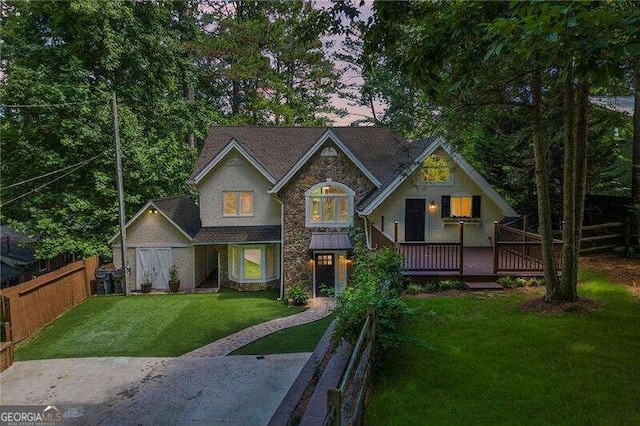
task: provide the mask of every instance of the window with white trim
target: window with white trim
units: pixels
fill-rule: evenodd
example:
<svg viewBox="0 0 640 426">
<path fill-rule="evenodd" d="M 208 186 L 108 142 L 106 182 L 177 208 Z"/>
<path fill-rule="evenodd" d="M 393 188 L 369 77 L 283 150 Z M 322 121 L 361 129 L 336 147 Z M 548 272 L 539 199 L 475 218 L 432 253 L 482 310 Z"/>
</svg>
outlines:
<svg viewBox="0 0 640 426">
<path fill-rule="evenodd" d="M 276 244 L 254 244 L 250 245 L 228 245 L 229 257 L 229 278 L 238 283 L 265 282 L 279 278 L 279 263 L 278 248 Z"/>
<path fill-rule="evenodd" d="M 227 217 L 248 216 L 253 216 L 253 191 L 223 191 L 223 216 Z"/>
<path fill-rule="evenodd" d="M 315 185 L 306 192 L 306 226 L 310 227 L 317 226 L 350 226 L 352 221 L 353 213 L 353 201 L 354 193 L 348 186 L 335 182 L 326 182 Z"/>
</svg>

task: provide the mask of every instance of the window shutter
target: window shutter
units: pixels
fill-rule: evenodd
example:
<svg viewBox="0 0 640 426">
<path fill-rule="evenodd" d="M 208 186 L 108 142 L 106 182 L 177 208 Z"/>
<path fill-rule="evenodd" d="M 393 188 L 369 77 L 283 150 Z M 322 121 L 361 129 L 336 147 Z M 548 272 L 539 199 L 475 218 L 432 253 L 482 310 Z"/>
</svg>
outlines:
<svg viewBox="0 0 640 426">
<path fill-rule="evenodd" d="M 481 216 L 481 196 L 475 194 L 472 198 L 472 217 L 475 218 L 480 218 Z"/>
<path fill-rule="evenodd" d="M 441 217 L 443 218 L 450 217 L 451 207 L 450 196 L 442 196 L 441 203 Z"/>
</svg>

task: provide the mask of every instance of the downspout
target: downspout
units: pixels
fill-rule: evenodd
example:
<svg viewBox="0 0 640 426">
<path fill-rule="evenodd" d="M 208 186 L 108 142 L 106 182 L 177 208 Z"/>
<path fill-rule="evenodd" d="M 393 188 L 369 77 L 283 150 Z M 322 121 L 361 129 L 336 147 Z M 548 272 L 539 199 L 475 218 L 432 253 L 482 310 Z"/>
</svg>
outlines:
<svg viewBox="0 0 640 426">
<path fill-rule="evenodd" d="M 279 255 L 280 255 L 280 296 L 277 300 L 284 300 L 284 204 L 277 196 L 273 195 L 273 198 L 280 203 L 281 207 L 281 246 Z"/>
<path fill-rule="evenodd" d="M 363 220 L 364 222 L 365 238 L 366 245 L 370 250 L 371 246 L 369 232 L 369 226 L 367 217 L 363 215 L 359 214 L 359 215 Z"/>
</svg>

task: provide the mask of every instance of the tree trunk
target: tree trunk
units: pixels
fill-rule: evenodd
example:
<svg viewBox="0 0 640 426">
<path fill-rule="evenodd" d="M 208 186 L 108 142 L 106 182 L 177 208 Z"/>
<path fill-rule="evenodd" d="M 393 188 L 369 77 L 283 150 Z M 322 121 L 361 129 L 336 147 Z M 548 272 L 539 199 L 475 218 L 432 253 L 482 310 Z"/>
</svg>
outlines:
<svg viewBox="0 0 640 426">
<path fill-rule="evenodd" d="M 633 131 L 632 141 L 632 172 L 631 193 L 634 206 L 633 210 L 635 219 L 632 234 L 635 234 L 637 238 L 640 238 L 640 61 L 637 61 L 635 68 L 634 95 Z"/>
<path fill-rule="evenodd" d="M 535 173 L 537 193 L 539 224 L 539 232 L 541 236 L 542 254 L 544 266 L 544 277 L 547 294 L 553 294 L 557 286 L 557 278 L 555 264 L 555 253 L 553 245 L 553 240 L 551 214 L 551 206 L 549 186 L 549 144 L 548 139 L 544 137 L 542 129 L 542 82 L 541 71 L 537 70 L 533 73 L 532 86 L 533 103 L 532 108 L 533 138 L 533 143 L 535 162 Z"/>
<path fill-rule="evenodd" d="M 194 91 L 192 85 L 188 83 L 186 83 L 185 92 L 185 96 L 186 100 L 190 103 L 194 103 Z M 187 143 L 190 148 L 194 149 L 196 148 L 196 144 L 195 133 L 192 131 L 187 134 Z"/>
</svg>

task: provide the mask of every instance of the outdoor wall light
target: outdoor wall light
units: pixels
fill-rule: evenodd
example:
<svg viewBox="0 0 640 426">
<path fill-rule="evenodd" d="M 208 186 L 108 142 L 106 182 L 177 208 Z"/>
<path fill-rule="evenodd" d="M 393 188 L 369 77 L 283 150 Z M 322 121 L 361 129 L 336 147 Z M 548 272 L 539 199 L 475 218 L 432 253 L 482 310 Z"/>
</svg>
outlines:
<svg viewBox="0 0 640 426">
<path fill-rule="evenodd" d="M 155 208 L 151 208 L 149 211 L 149 213 L 154 214 L 158 214 L 158 210 Z"/>
<path fill-rule="evenodd" d="M 435 201 L 432 200 L 430 203 L 428 208 L 430 213 L 435 213 L 437 211 L 437 207 Z"/>
</svg>

